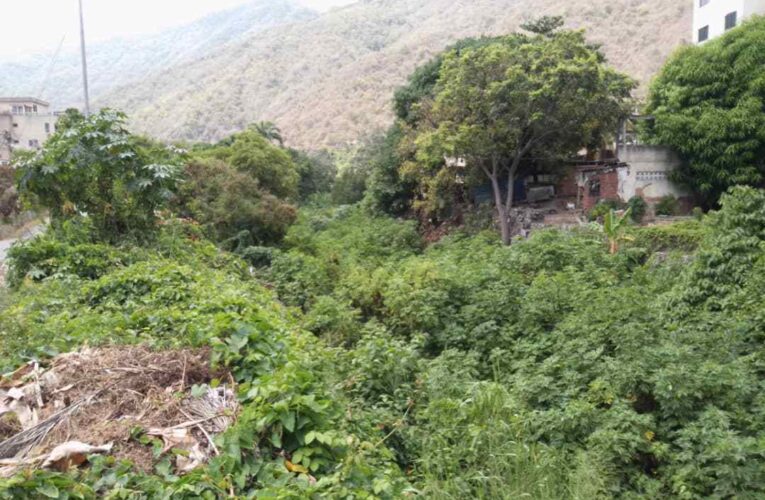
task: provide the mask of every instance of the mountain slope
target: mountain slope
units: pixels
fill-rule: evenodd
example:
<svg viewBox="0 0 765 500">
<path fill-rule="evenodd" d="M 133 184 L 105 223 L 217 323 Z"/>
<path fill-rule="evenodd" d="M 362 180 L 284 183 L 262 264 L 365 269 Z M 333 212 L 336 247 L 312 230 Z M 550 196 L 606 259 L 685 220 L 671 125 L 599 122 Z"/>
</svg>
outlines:
<svg viewBox="0 0 765 500">
<path fill-rule="evenodd" d="M 210 15 L 188 25 L 171 29 L 152 36 L 142 38 L 120 39 L 94 44 L 88 48 L 91 94 L 96 98 L 123 85 L 133 85 L 167 68 L 186 64 L 233 43 L 244 40 L 265 29 L 285 24 L 314 18 L 317 14 L 288 0 L 258 0 L 242 6 Z M 0 95 L 28 95 L 39 96 L 50 101 L 58 109 L 73 106 L 81 106 L 82 99 L 80 57 L 78 51 L 62 53 L 55 62 L 52 71 L 42 92 L 42 87 L 53 58 L 53 54 L 42 54 L 11 63 L 0 64 Z"/>
<path fill-rule="evenodd" d="M 271 28 L 249 30 L 236 28 L 235 16 L 223 16 L 218 27 L 214 18 L 202 31 L 219 33 L 228 42 L 209 44 L 178 57 L 172 54 L 177 47 L 196 46 L 173 35 L 156 43 L 157 55 L 127 63 L 131 77 L 127 82 L 114 76 L 114 71 L 104 62 L 91 64 L 97 105 L 121 108 L 130 114 L 138 130 L 165 139 L 216 140 L 257 120 L 276 121 L 292 145 L 313 148 L 342 145 L 391 122 L 390 102 L 393 92 L 415 68 L 458 39 L 471 36 L 504 34 L 516 30 L 522 22 L 543 15 L 565 15 L 568 27 L 587 29 L 589 39 L 601 44 L 612 65 L 642 81 L 642 89 L 673 49 L 690 38 L 692 5 L 688 0 L 361 0 L 354 4 L 297 22 L 284 24 L 274 20 Z M 71 78 L 56 79 L 67 104 L 80 93 Z M 275 19 L 294 19 L 293 14 L 273 12 Z"/>
<path fill-rule="evenodd" d="M 691 6 L 687 0 L 407 0 L 365 0 L 308 21 L 262 31 L 194 63 L 169 70 L 134 87 L 117 89 L 99 102 L 128 110 L 141 130 L 168 139 L 217 139 L 256 120 L 275 120 L 293 145 L 312 148 L 344 144 L 373 129 L 386 126 L 391 120 L 390 105 L 392 92 L 414 69 L 453 41 L 468 36 L 508 33 L 532 16 L 564 14 L 570 27 L 586 28 L 590 39 L 601 44 L 613 65 L 645 83 L 654 74 L 673 49 L 689 37 Z"/>
</svg>

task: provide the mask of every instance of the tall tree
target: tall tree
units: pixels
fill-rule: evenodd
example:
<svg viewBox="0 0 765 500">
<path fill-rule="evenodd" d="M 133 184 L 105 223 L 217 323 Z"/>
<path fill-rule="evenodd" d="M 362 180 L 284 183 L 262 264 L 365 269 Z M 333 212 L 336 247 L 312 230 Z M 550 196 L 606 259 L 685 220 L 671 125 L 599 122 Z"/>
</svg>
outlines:
<svg viewBox="0 0 765 500">
<path fill-rule="evenodd" d="M 721 196 L 730 186 L 739 184 L 758 185 L 765 177 L 765 18 L 754 18 L 720 38 L 699 46 L 681 48 L 667 63 L 651 87 L 647 111 L 655 120 L 647 126 L 648 138 L 654 142 L 672 146 L 684 161 L 675 178 L 693 190 L 701 203 L 709 207 L 715 206 Z"/>
<path fill-rule="evenodd" d="M 179 171 L 180 158 L 177 151 L 130 134 L 125 126 L 126 118 L 124 114 L 109 110 L 104 110 L 86 117 L 75 111 L 69 111 L 60 120 L 56 131 L 46 142 L 41 151 L 23 157 L 16 163 L 20 173 L 19 192 L 26 196 L 32 196 L 49 211 L 54 224 L 66 219 L 83 216 L 89 219 L 100 237 L 114 241 L 127 234 L 139 235 L 155 227 L 155 212 L 167 204 L 175 189 Z"/>
<path fill-rule="evenodd" d="M 446 54 L 442 64 L 428 126 L 424 127 L 416 140 L 418 160 L 432 165 L 436 160 L 441 166 L 433 177 L 443 177 L 450 167 L 443 160 L 444 156 L 465 159 L 468 176 L 487 179 L 491 184 L 503 242 L 509 245 L 511 238 L 511 223 L 509 213 L 514 201 L 514 182 L 523 168 L 542 158 L 557 159 L 572 155 L 583 146 L 600 143 L 603 136 L 611 132 L 626 112 L 626 103 L 634 84 L 629 78 L 607 67 L 604 56 L 586 41 L 582 31 L 553 31 L 559 24 L 543 25 L 543 32 L 531 35 L 518 34 L 506 37 L 484 46 Z"/>
</svg>

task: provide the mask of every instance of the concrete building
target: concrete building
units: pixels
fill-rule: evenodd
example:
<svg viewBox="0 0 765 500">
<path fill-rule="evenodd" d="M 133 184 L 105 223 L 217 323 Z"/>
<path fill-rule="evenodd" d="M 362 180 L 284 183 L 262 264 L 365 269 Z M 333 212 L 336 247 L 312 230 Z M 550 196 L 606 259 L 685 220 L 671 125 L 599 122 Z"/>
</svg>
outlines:
<svg viewBox="0 0 765 500">
<path fill-rule="evenodd" d="M 0 165 L 8 165 L 14 150 L 20 149 L 33 150 L 40 149 L 49 136 L 54 132 L 58 116 L 50 110 L 49 103 L 36 98 L 24 97 L 18 97 L 4 98 L 0 97 Z"/>
<path fill-rule="evenodd" d="M 653 206 L 666 197 L 676 197 L 682 210 L 689 210 L 693 205 L 692 194 L 670 180 L 671 172 L 679 166 L 681 161 L 672 149 L 664 146 L 644 145 L 622 145 L 618 159 L 587 163 L 575 167 L 557 188 L 558 192 L 570 198 L 576 195 L 576 206 L 586 212 L 590 210 L 601 200 L 618 200 L 625 202 L 636 196 L 643 198 L 649 206 Z"/>
<path fill-rule="evenodd" d="M 693 31 L 692 36 L 695 43 L 700 44 L 717 37 L 741 23 L 745 19 L 754 15 L 765 15 L 765 0 L 694 0 Z"/>
</svg>

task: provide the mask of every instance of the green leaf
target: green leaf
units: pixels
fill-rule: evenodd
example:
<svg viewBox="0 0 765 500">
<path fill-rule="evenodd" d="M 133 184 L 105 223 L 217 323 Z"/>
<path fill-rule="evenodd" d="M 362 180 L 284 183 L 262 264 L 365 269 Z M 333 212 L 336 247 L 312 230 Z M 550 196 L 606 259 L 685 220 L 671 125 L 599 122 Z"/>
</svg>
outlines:
<svg viewBox="0 0 765 500">
<path fill-rule="evenodd" d="M 35 491 L 48 498 L 59 498 L 60 494 L 59 489 L 55 485 L 49 484 L 44 484 L 37 487 Z"/>
<path fill-rule="evenodd" d="M 284 415 L 280 418 L 283 424 L 285 429 L 290 432 L 294 432 L 295 428 L 295 416 L 294 412 L 289 412 Z"/>
</svg>

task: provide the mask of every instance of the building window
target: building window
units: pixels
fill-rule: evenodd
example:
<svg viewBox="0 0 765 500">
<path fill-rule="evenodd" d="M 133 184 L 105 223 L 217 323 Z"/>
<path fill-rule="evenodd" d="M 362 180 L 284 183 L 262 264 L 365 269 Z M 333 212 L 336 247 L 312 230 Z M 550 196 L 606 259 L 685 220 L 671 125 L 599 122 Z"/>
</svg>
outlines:
<svg viewBox="0 0 765 500">
<path fill-rule="evenodd" d="M 731 29 L 735 27 L 737 23 L 737 12 L 733 11 L 735 12 L 730 13 L 725 16 L 725 30 L 727 30 Z"/>
<path fill-rule="evenodd" d="M 708 25 L 703 27 L 698 30 L 698 42 L 703 42 L 709 39 L 709 27 Z"/>
<path fill-rule="evenodd" d="M 45 131 L 48 135 L 50 132 L 50 123 L 46 123 L 44 125 Z"/>
<path fill-rule="evenodd" d="M 710 0 L 699 0 L 699 7 L 703 7 L 709 4 Z"/>
<path fill-rule="evenodd" d="M 32 148 L 39 148 L 39 141 L 36 139 L 30 139 L 28 142 L 29 147 Z"/>
</svg>

